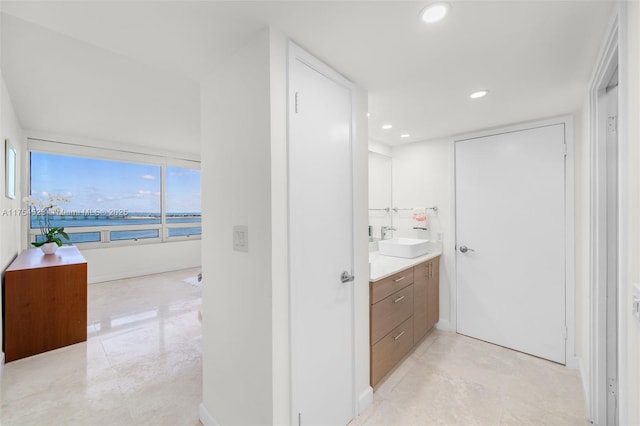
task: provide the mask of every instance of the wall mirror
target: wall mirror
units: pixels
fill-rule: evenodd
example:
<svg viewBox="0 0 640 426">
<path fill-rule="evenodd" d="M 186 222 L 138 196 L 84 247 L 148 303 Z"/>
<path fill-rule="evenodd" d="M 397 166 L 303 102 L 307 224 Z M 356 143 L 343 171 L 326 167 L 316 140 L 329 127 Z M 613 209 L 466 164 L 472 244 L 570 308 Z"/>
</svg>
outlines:
<svg viewBox="0 0 640 426">
<path fill-rule="evenodd" d="M 376 241 L 380 239 L 382 226 L 392 226 L 392 216 L 391 212 L 392 202 L 392 157 L 372 151 L 368 152 L 368 160 L 369 174 L 368 178 L 369 192 L 369 220 L 370 232 L 369 241 Z"/>
<path fill-rule="evenodd" d="M 5 181 L 5 194 L 7 198 L 14 199 L 16 198 L 16 180 L 17 170 L 16 166 L 17 158 L 17 154 L 16 150 L 11 143 L 9 139 L 5 139 L 5 170 L 6 174 Z"/>
</svg>

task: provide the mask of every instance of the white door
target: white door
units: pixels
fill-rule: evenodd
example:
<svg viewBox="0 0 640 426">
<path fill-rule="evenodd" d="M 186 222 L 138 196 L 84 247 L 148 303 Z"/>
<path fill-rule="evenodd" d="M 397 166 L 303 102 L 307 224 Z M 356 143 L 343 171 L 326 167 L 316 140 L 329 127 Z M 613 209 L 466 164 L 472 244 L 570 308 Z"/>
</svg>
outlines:
<svg viewBox="0 0 640 426">
<path fill-rule="evenodd" d="M 553 125 L 465 140 L 455 142 L 457 318 L 457 332 L 564 364 L 565 360 L 565 150 L 565 124 Z"/>
<path fill-rule="evenodd" d="M 292 392 L 292 423 L 306 425 L 345 425 L 352 419 L 354 411 L 354 365 L 353 284 L 348 277 L 342 283 L 341 274 L 351 275 L 353 267 L 351 112 L 351 90 L 338 75 L 297 49 L 293 49 L 289 65 L 289 229 Z"/>
</svg>

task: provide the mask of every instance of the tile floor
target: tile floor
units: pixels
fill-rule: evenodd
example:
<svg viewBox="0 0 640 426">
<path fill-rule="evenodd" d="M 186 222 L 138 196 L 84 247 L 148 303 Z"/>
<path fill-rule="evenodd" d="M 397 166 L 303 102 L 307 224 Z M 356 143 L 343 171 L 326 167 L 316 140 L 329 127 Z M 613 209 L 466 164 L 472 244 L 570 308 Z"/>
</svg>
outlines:
<svg viewBox="0 0 640 426">
<path fill-rule="evenodd" d="M 394 425 L 588 425 L 582 390 L 578 373 L 561 365 L 453 333 L 433 330 L 415 349 L 375 390 L 373 403 L 362 415 L 352 422 L 352 426 Z"/>
<path fill-rule="evenodd" d="M 196 408 L 201 401 L 201 327 L 196 315 L 201 303 L 201 290 L 182 281 L 196 275 L 199 269 L 192 269 L 89 286 L 88 341 L 82 343 L 6 364 L 0 382 L 0 424 L 4 426 L 17 425 L 200 425 Z M 588 425 L 578 373 L 556 364 L 456 334 L 434 330 L 376 389 L 373 404 L 351 425 Z"/>
<path fill-rule="evenodd" d="M 183 279 L 195 276 L 199 268 L 162 274 L 90 285 L 88 292 L 88 341 L 6 364 L 0 379 L 0 424 L 4 426 L 17 425 L 199 425 L 198 408 L 202 395 L 202 361 L 201 327 L 197 315 L 201 302 L 201 289 L 184 283 Z"/>
</svg>

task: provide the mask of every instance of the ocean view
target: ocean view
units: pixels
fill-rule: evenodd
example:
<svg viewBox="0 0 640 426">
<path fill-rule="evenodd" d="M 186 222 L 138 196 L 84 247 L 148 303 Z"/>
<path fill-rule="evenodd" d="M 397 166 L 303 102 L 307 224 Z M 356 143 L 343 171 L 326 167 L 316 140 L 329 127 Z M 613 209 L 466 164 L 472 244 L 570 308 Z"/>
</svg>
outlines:
<svg viewBox="0 0 640 426">
<path fill-rule="evenodd" d="M 102 227 L 106 229 L 110 226 L 161 224 L 161 218 L 159 213 L 132 212 L 126 215 L 75 214 L 59 215 L 50 215 L 50 225 L 56 227 L 64 227 L 69 234 L 70 240 L 63 243 L 99 242 L 101 238 L 100 233 L 96 231 L 88 232 L 74 232 L 73 228 L 86 227 Z M 180 212 L 176 213 L 167 213 L 167 223 L 194 223 L 198 226 L 182 228 L 169 228 L 169 237 L 200 235 L 201 231 L 200 223 L 201 219 L 200 213 L 188 212 Z M 111 231 L 111 241 L 152 238 L 160 237 L 158 228 L 147 230 L 137 230 Z M 38 229 L 43 218 L 35 215 L 31 217 L 31 229 Z M 41 236 L 37 236 L 36 240 L 40 240 Z"/>
</svg>

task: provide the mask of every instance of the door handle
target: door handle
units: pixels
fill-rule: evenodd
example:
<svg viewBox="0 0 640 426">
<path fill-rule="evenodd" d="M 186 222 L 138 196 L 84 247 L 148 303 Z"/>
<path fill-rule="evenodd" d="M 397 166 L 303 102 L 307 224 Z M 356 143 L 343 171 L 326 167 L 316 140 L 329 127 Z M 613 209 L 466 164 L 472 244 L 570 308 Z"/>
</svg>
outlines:
<svg viewBox="0 0 640 426">
<path fill-rule="evenodd" d="M 465 253 L 468 251 L 476 251 L 472 249 L 467 247 L 468 246 L 463 245 L 461 246 L 460 247 L 460 252 Z"/>
<path fill-rule="evenodd" d="M 340 278 L 342 283 L 346 283 L 349 282 L 354 281 L 355 278 L 353 274 L 349 274 L 349 272 L 345 271 L 343 271 Z"/>
</svg>

